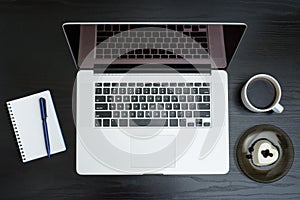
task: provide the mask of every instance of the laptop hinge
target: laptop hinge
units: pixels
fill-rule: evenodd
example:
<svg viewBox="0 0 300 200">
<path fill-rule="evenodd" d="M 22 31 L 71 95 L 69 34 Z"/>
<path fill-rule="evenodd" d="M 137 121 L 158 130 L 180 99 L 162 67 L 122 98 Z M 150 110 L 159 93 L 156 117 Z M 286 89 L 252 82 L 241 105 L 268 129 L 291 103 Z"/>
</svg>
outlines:
<svg viewBox="0 0 300 200">
<path fill-rule="evenodd" d="M 113 64 L 109 65 L 101 64 L 95 64 L 93 69 L 95 74 L 104 73 L 196 73 L 206 75 L 211 75 L 211 64 L 175 64 L 164 65 L 160 64 L 146 64 L 141 65 L 137 64 Z"/>
</svg>

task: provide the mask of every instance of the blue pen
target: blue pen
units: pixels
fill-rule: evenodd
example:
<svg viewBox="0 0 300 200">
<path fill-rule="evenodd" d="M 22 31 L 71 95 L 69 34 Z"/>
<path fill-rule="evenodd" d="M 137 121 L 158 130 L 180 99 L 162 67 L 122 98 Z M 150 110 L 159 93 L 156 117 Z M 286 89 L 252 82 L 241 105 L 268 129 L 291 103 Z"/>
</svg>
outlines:
<svg viewBox="0 0 300 200">
<path fill-rule="evenodd" d="M 40 105 L 41 115 L 43 127 L 44 136 L 46 148 L 48 156 L 49 158 L 50 156 L 50 144 L 49 140 L 47 124 L 46 120 L 47 116 L 46 107 L 46 101 L 45 99 L 41 97 L 39 100 Z"/>
</svg>

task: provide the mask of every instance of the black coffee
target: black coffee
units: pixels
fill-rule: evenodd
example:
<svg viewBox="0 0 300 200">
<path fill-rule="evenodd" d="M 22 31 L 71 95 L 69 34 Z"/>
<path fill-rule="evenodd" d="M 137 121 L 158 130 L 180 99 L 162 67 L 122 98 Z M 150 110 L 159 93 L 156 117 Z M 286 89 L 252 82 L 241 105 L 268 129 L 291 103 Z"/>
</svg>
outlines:
<svg viewBox="0 0 300 200">
<path fill-rule="evenodd" d="M 276 98 L 276 90 L 274 86 L 271 82 L 267 80 L 262 78 L 259 78 L 254 80 L 248 85 L 247 94 L 248 98 L 251 104 L 255 107 L 261 109 L 265 109 L 271 107 L 274 102 Z"/>
</svg>

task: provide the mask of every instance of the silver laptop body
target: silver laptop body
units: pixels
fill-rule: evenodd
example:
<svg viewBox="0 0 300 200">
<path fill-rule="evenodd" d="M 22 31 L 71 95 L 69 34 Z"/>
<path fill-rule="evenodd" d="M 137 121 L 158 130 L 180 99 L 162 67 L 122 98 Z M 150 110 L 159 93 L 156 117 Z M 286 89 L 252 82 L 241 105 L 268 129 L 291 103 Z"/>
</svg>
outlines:
<svg viewBox="0 0 300 200">
<path fill-rule="evenodd" d="M 149 23 L 141 22 L 100 22 L 98 23 L 64 23 L 63 29 L 78 71 L 76 81 L 76 169 L 78 174 L 85 175 L 125 175 L 162 174 L 166 175 L 177 174 L 226 174 L 229 170 L 228 92 L 228 79 L 226 69 L 240 41 L 245 29 L 245 24 L 236 23 L 162 22 L 153 22 Z"/>
</svg>

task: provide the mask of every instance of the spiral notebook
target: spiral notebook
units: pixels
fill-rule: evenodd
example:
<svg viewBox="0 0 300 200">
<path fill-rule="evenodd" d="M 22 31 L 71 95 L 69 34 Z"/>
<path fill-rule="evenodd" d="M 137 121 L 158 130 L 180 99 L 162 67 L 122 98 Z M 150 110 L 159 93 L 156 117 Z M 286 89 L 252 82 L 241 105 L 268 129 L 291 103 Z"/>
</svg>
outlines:
<svg viewBox="0 0 300 200">
<path fill-rule="evenodd" d="M 51 154 L 53 154 L 67 150 L 66 148 L 54 106 L 51 95 L 49 90 L 42 92 L 18 99 L 7 102 L 8 109 L 19 148 L 21 156 L 23 162 L 27 162 L 36 159 L 47 156 L 47 153 L 44 136 L 42 122 L 39 101 L 38 99 L 42 97 L 46 99 L 47 120 L 48 130 L 50 145 L 50 150 Z"/>
</svg>

